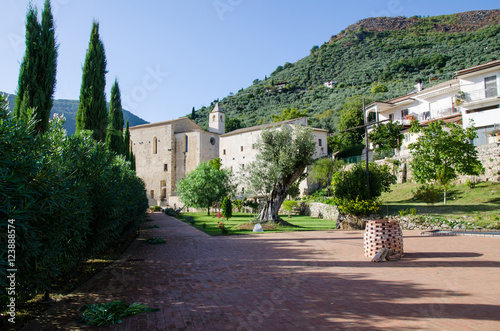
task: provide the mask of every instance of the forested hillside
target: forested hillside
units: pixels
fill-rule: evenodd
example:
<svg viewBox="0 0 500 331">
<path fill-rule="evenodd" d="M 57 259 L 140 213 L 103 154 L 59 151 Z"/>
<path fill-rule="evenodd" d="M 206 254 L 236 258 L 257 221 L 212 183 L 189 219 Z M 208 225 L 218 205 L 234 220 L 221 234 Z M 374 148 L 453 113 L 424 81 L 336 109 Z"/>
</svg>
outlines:
<svg viewBox="0 0 500 331">
<path fill-rule="evenodd" d="M 349 96 L 364 95 L 373 100 L 385 100 L 411 92 L 418 78 L 424 81 L 427 87 L 453 78 L 454 71 L 500 58 L 500 10 L 489 11 L 477 11 L 437 17 L 421 17 L 371 18 L 360 21 L 348 27 L 320 46 L 313 46 L 308 56 L 294 63 L 279 65 L 275 71 L 260 79 L 255 79 L 253 85 L 221 100 L 220 105 L 233 129 L 239 126 L 244 127 L 271 122 L 271 115 L 278 115 L 286 108 L 296 108 L 301 111 L 307 110 L 311 123 L 334 132 L 338 124 L 338 111 Z M 212 108 L 213 104 L 209 107 L 204 107 L 196 111 L 194 120 L 204 128 L 208 125 L 208 113 Z M 323 84 L 329 81 L 334 81 L 332 88 L 327 88 Z"/>
<path fill-rule="evenodd" d="M 64 128 L 67 132 L 70 135 L 74 134 L 76 127 L 76 115 L 77 115 L 79 100 L 69 100 L 61 99 L 59 100 L 55 100 L 51 111 L 51 118 L 55 113 L 64 115 L 66 121 L 64 125 Z M 125 124 L 128 118 L 130 127 L 137 125 L 144 124 L 148 123 L 148 122 L 137 116 L 127 110 L 123 109 L 123 113 Z M 9 107 L 11 111 L 13 110 L 16 96 L 15 95 L 4 93 L 8 95 Z"/>
</svg>

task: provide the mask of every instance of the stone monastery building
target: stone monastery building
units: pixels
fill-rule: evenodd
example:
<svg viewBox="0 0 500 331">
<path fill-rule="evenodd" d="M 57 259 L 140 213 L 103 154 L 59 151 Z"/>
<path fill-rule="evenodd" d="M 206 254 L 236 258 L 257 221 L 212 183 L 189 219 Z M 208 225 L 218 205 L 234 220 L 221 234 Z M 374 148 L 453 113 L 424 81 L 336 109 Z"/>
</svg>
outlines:
<svg viewBox="0 0 500 331">
<path fill-rule="evenodd" d="M 213 110 L 209 115 L 209 131 L 204 131 L 198 124 L 186 117 L 168 121 L 135 126 L 130 128 L 130 141 L 133 152 L 136 158 L 136 173 L 145 183 L 147 195 L 150 205 L 174 206 L 179 207 L 183 205 L 180 201 L 176 191 L 176 183 L 201 163 L 220 157 L 223 168 L 230 168 L 236 176 L 240 175 L 246 164 L 254 161 L 257 154 L 255 144 L 263 129 L 268 127 L 290 125 L 300 125 L 307 126 L 307 118 L 300 118 L 276 123 L 240 129 L 225 134 L 225 115 L 216 104 Z M 316 149 L 315 158 L 327 156 L 327 130 L 312 128 L 316 141 Z M 236 195 L 240 198 L 245 195 L 245 188 L 240 185 Z M 301 186 L 301 190 L 308 188 L 305 181 Z"/>
</svg>

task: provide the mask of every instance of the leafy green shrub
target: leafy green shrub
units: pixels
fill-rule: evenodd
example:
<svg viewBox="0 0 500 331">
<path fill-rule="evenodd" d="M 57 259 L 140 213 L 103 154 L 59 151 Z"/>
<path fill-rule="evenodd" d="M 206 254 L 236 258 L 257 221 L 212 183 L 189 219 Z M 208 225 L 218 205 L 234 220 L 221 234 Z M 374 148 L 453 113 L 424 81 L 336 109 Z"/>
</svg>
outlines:
<svg viewBox="0 0 500 331">
<path fill-rule="evenodd" d="M 414 193 L 415 198 L 428 204 L 433 204 L 437 201 L 440 194 L 441 194 L 441 190 L 436 186 L 432 184 L 428 185 L 422 185 L 417 188 L 413 193 Z"/>
<path fill-rule="evenodd" d="M 390 192 L 390 186 L 396 182 L 396 176 L 392 174 L 387 164 L 381 165 L 371 162 L 369 165 L 369 174 L 370 194 L 368 194 L 368 189 L 366 183 L 366 168 L 364 163 L 359 163 L 349 170 L 338 172 L 333 175 L 332 184 L 335 197 L 342 200 L 355 200 L 359 198 L 361 200 L 368 200 L 379 197 L 384 192 Z"/>
<path fill-rule="evenodd" d="M 361 200 L 357 196 L 355 200 L 350 200 L 345 198 L 343 199 L 336 198 L 336 203 L 341 213 L 353 215 L 358 216 L 365 216 L 375 214 L 377 214 L 380 208 L 380 201 L 377 199 L 365 200 Z"/>
<path fill-rule="evenodd" d="M 465 184 L 471 189 L 475 188 L 476 184 L 477 184 L 476 181 L 469 179 L 467 179 Z"/>
<path fill-rule="evenodd" d="M 321 200 L 324 198 L 329 196 L 329 192 L 328 188 L 323 188 L 325 189 L 320 189 L 314 192 L 313 195 L 314 199 Z"/>
<path fill-rule="evenodd" d="M 81 313 L 82 315 L 81 322 L 95 326 L 105 326 L 122 323 L 122 318 L 125 317 L 150 312 L 159 311 L 159 309 L 148 308 L 147 305 L 136 303 L 129 305 L 120 300 L 117 300 L 112 302 L 87 305 L 81 308 Z"/>
<path fill-rule="evenodd" d="M 153 237 L 154 238 L 150 238 L 146 240 L 145 241 L 146 244 L 150 244 L 151 245 L 165 243 L 166 241 L 166 240 L 161 238 Z"/>
<path fill-rule="evenodd" d="M 153 205 L 153 211 L 158 212 L 156 211 L 161 211 L 161 207 L 159 205 L 155 205 L 154 207 Z"/>
<path fill-rule="evenodd" d="M 409 216 L 407 215 L 416 216 L 417 214 L 417 210 L 415 208 L 412 208 L 408 209 L 403 209 L 398 211 L 399 215 L 403 217 L 404 216 Z"/>
<path fill-rule="evenodd" d="M 180 216 L 179 215 L 179 213 L 175 210 L 172 208 L 166 208 L 165 210 L 164 208 L 164 213 L 169 216 L 176 217 Z"/>
<path fill-rule="evenodd" d="M 52 282 L 66 273 L 92 254 L 102 252 L 124 236 L 138 228 L 147 208 L 147 199 L 144 192 L 144 184 L 130 168 L 130 163 L 108 151 L 104 145 L 93 140 L 88 131 L 68 137 L 63 129 L 64 119 L 54 116 L 45 134 L 35 134 L 35 121 L 14 121 L 9 115 L 4 97 L 0 96 L 0 189 L 0 227 L 7 229 L 8 220 L 12 218 L 16 232 L 16 242 L 17 294 L 19 299 L 23 300 L 42 292 L 48 291 Z M 5 303 L 7 299 L 6 286 L 0 288 L 0 302 Z M 0 284 L 5 285 L 5 268 L 0 268 Z M 7 261 L 7 250 L 0 250 L 0 261 Z M 0 246 L 7 247 L 7 237 L 0 237 Z"/>
<path fill-rule="evenodd" d="M 185 216 L 184 219 L 184 221 L 193 225 L 195 224 L 195 221 L 194 217 L 190 216 Z"/>
</svg>

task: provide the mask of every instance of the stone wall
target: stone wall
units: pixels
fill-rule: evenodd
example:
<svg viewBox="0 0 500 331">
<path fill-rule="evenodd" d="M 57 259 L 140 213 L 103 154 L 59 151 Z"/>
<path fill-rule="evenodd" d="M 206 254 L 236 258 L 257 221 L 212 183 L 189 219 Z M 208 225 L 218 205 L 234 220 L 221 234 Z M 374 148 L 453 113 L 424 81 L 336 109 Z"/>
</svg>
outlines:
<svg viewBox="0 0 500 331">
<path fill-rule="evenodd" d="M 336 206 L 332 206 L 327 204 L 319 203 L 309 203 L 308 205 L 307 203 L 306 213 L 310 215 L 312 217 L 320 218 L 330 220 L 337 221 L 339 216 L 339 212 Z"/>
</svg>

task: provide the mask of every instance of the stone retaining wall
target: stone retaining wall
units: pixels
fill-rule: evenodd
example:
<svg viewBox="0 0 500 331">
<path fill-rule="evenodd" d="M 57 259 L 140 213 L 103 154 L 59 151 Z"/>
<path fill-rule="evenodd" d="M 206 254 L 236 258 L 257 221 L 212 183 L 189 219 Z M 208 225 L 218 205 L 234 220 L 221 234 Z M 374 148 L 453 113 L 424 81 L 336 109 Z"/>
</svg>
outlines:
<svg viewBox="0 0 500 331">
<path fill-rule="evenodd" d="M 339 212 L 336 206 L 332 206 L 327 204 L 319 203 L 309 203 L 308 205 L 307 203 L 306 213 L 312 217 L 314 217 L 331 220 L 336 221 L 337 221 L 339 216 Z"/>
</svg>

